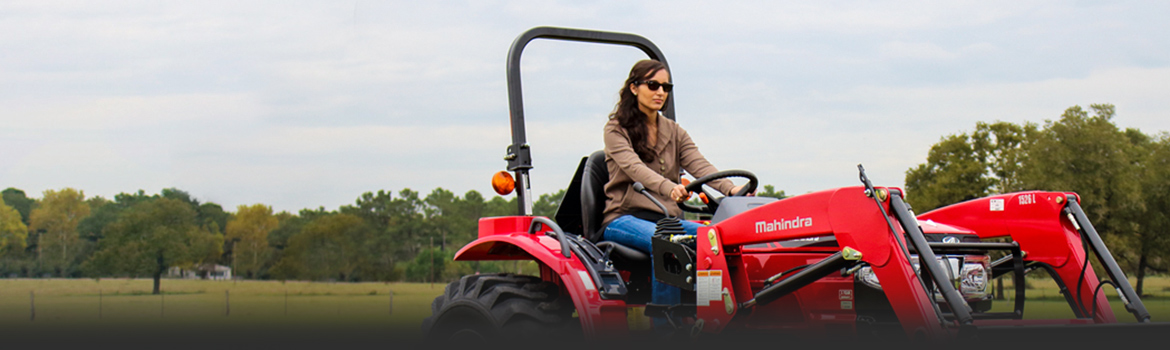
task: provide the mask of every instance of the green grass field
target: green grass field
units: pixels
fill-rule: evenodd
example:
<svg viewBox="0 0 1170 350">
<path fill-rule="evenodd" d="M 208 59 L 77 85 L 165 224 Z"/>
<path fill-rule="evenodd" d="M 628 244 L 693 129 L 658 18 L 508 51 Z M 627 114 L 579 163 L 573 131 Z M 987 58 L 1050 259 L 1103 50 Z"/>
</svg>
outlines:
<svg viewBox="0 0 1170 350">
<path fill-rule="evenodd" d="M 49 331 L 62 328 L 103 329 L 119 329 L 141 327 L 172 327 L 198 329 L 207 326 L 241 329 L 252 327 L 325 329 L 384 329 L 408 337 L 418 337 L 422 320 L 430 314 L 430 302 L 443 291 L 446 283 L 343 283 L 259 281 L 220 281 L 164 279 L 162 283 L 163 295 L 151 295 L 152 280 L 146 279 L 0 279 L 0 327 L 10 331 Z M 1031 279 L 1025 313 L 1028 319 L 1071 318 L 1072 314 L 1051 280 Z M 1170 320 L 1170 277 L 1147 278 L 1144 302 L 1156 321 Z M 1119 321 L 1134 322 L 1134 318 L 1124 310 L 1112 287 L 1104 287 Z M 997 302 L 993 311 L 1009 311 L 1013 304 L 1008 300 Z M 1012 296 L 1010 282 L 1005 285 Z"/>
<path fill-rule="evenodd" d="M 1073 318 L 1074 314 L 1063 296 L 1059 291 L 1055 282 L 1050 278 L 1029 278 L 1028 283 L 1033 287 L 1026 290 L 1025 319 L 1060 319 Z M 1159 277 L 1146 277 L 1144 286 L 1142 302 L 1150 313 L 1153 321 L 1160 322 L 1170 321 L 1170 277 Z M 1119 322 L 1128 323 L 1136 322 L 1135 317 L 1125 309 L 1122 302 L 1117 296 L 1117 291 L 1111 286 L 1105 285 L 1102 289 L 1101 293 L 1107 296 L 1114 314 Z M 1014 295 L 1014 288 L 1009 277 L 1004 282 L 1007 300 L 997 300 L 994 304 L 992 312 L 1008 312 L 1013 309 L 1014 304 L 1010 297 Z M 1136 279 L 1130 278 L 1130 284 L 1136 286 Z"/>
<path fill-rule="evenodd" d="M 279 328 L 328 330 L 333 329 L 384 329 L 406 337 L 418 337 L 422 320 L 431 314 L 430 303 L 441 293 L 446 283 L 352 283 L 253 281 L 221 281 L 164 279 L 161 284 L 162 295 L 151 295 L 152 281 L 148 279 L 0 279 L 0 327 L 10 331 L 50 331 L 56 329 L 139 329 L 143 328 L 194 329 L 216 328 L 221 329 Z"/>
</svg>

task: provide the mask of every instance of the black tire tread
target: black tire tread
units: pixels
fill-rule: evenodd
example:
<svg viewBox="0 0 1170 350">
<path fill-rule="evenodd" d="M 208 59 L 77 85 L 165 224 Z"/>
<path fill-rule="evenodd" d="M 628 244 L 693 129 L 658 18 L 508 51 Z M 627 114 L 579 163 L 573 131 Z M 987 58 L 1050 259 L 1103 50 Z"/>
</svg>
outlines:
<svg viewBox="0 0 1170 350">
<path fill-rule="evenodd" d="M 495 336 L 546 337 L 564 335 L 568 332 L 579 331 L 580 327 L 572 316 L 574 309 L 571 297 L 560 293 L 560 286 L 533 276 L 509 274 L 479 274 L 465 276 L 447 285 L 443 294 L 435 298 L 431 305 L 432 315 L 424 319 L 422 325 L 423 334 L 429 339 L 439 340 L 449 335 L 452 330 L 433 328 L 449 309 L 460 307 L 472 307 L 487 313 L 493 323 L 490 327 Z"/>
</svg>

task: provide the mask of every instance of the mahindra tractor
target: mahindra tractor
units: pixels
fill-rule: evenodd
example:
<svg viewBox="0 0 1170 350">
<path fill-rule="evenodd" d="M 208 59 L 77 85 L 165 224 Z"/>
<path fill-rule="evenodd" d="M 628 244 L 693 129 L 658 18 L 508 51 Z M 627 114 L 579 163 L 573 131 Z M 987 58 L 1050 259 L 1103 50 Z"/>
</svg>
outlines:
<svg viewBox="0 0 1170 350">
<path fill-rule="evenodd" d="M 689 181 L 686 189 L 702 199 L 680 204 L 690 219 L 669 216 L 657 222 L 650 255 L 602 238 L 603 187 L 609 177 L 602 150 L 583 155 L 554 217 L 534 216 L 530 183 L 531 153 L 526 138 L 519 61 L 525 45 L 538 38 L 630 46 L 667 65 L 662 52 L 646 38 L 634 34 L 537 26 L 516 37 L 508 54 L 507 71 L 512 143 L 506 151 L 507 170 L 496 174 L 492 184 L 500 195 L 517 193 L 518 215 L 479 218 L 478 237 L 454 254 L 457 261 L 530 260 L 539 266 L 539 275 L 475 274 L 454 281 L 432 302 L 432 315 L 423 320 L 422 331 L 431 339 L 496 339 L 500 337 L 565 336 L 592 339 L 649 337 L 662 331 L 648 326 L 648 316 L 666 319 L 668 333 L 688 339 L 733 334 L 785 335 L 807 339 L 838 337 L 921 340 L 978 339 L 996 334 L 1071 334 L 1157 325 L 1106 246 L 1083 211 L 1076 192 L 1032 191 L 994 195 L 915 214 L 899 188 L 873 185 L 861 164 L 857 165 L 859 184 L 779 199 L 744 195 L 754 191 L 760 181 L 749 170 L 723 171 Z M 1054 279 L 1073 316 L 1066 319 L 1025 317 L 1026 274 L 1042 270 Z M 680 304 L 664 305 L 650 303 L 651 276 L 682 291 Z M 992 280 L 1011 277 L 1014 293 L 1009 306 L 992 313 Z M 722 177 L 747 181 L 742 192 L 720 197 L 703 185 Z M 1134 322 L 1120 322 L 1102 291 L 1105 284 L 1111 285 Z M 694 236 L 683 231 L 680 220 L 695 220 L 704 224 Z M 662 109 L 663 116 L 675 120 L 673 97 Z M 632 189 L 650 197 L 639 183 Z M 1098 269 L 1090 262 L 1090 252 L 1098 259 Z"/>
</svg>

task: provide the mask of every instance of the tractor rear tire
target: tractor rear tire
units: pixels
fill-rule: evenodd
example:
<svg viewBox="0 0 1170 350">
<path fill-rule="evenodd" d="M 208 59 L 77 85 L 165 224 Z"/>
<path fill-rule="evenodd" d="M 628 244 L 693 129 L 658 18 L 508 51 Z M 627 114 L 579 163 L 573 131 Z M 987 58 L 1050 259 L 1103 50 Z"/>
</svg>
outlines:
<svg viewBox="0 0 1170 350">
<path fill-rule="evenodd" d="M 432 304 L 432 316 L 425 318 L 422 324 L 423 335 L 429 340 L 442 341 L 475 342 L 511 339 L 580 337 L 580 323 L 573 317 L 574 307 L 570 297 L 561 293 L 560 286 L 537 277 L 509 274 L 482 274 L 464 276 L 459 280 L 448 284 L 443 295 L 436 297 Z"/>
</svg>

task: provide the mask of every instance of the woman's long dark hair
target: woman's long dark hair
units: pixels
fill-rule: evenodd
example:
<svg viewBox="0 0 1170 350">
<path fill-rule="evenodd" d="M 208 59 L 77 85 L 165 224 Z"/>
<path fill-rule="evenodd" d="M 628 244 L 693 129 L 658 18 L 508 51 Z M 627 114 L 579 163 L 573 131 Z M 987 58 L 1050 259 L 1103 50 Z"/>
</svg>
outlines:
<svg viewBox="0 0 1170 350">
<path fill-rule="evenodd" d="M 656 60 L 646 59 L 638 62 L 632 67 L 628 76 L 619 93 L 619 100 L 614 110 L 609 117 L 612 119 L 616 118 L 621 126 L 626 130 L 635 151 L 643 162 L 650 162 L 654 160 L 653 145 L 649 145 L 648 138 L 648 131 L 646 123 L 646 115 L 640 110 L 637 96 L 629 89 L 635 82 L 651 78 L 660 71 L 667 68 L 664 64 Z"/>
</svg>

